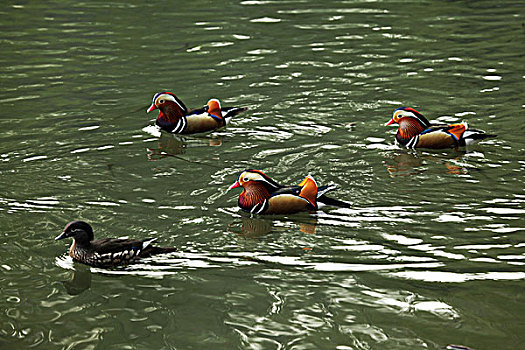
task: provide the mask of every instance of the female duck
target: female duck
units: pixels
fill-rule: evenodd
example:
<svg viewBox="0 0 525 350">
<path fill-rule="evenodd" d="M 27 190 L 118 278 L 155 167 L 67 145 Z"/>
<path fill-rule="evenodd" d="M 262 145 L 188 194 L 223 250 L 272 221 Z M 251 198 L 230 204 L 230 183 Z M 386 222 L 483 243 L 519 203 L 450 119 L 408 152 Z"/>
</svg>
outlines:
<svg viewBox="0 0 525 350">
<path fill-rule="evenodd" d="M 74 239 L 69 251 L 69 254 L 74 260 L 84 264 L 96 267 L 111 267 L 119 265 L 124 265 L 132 263 L 141 258 L 145 258 L 157 254 L 172 252 L 177 249 L 170 247 L 165 248 L 152 246 L 151 244 L 157 238 L 150 238 L 142 240 L 134 240 L 123 238 L 106 238 L 98 240 L 94 240 L 92 227 L 87 223 L 83 221 L 72 221 L 65 226 L 64 231 L 54 239 L 59 240 L 70 237 Z"/>
</svg>

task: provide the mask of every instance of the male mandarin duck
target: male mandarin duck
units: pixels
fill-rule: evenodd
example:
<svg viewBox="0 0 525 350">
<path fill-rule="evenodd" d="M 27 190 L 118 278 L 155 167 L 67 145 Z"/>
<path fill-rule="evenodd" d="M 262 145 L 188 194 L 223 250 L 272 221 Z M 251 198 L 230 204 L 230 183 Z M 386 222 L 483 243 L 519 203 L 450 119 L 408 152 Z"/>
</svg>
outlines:
<svg viewBox="0 0 525 350">
<path fill-rule="evenodd" d="M 298 186 L 284 186 L 278 183 L 259 170 L 249 169 L 242 172 L 237 181 L 228 188 L 228 190 L 239 187 L 243 187 L 243 190 L 238 199 L 238 204 L 241 209 L 252 214 L 290 214 L 302 211 L 314 211 L 324 205 L 330 205 L 344 207 L 350 207 L 349 203 L 327 197 L 326 193 L 336 188 L 336 185 L 320 186 L 319 188 L 316 182 L 309 174 Z"/>
<path fill-rule="evenodd" d="M 228 107 L 221 108 L 220 100 L 214 99 L 210 99 L 205 107 L 197 109 L 189 110 L 179 98 L 174 94 L 170 92 L 160 92 L 154 95 L 152 104 L 147 110 L 148 113 L 158 108 L 159 114 L 156 120 L 156 125 L 167 132 L 178 134 L 191 134 L 212 131 L 227 125 L 232 117 L 246 110 L 248 108 Z"/>
<path fill-rule="evenodd" d="M 458 124 L 444 125 L 433 125 L 420 113 L 414 109 L 409 107 L 400 107 L 394 111 L 392 119 L 384 125 L 390 125 L 395 123 L 400 124 L 396 135 L 396 139 L 398 143 L 407 148 L 425 148 L 440 149 L 465 146 L 490 137 L 496 137 L 496 135 L 488 134 L 481 130 L 469 129 L 468 124 L 464 122 Z"/>
<path fill-rule="evenodd" d="M 177 249 L 170 247 L 165 248 L 152 246 L 151 244 L 157 238 L 150 238 L 142 240 L 135 240 L 124 238 L 107 238 L 96 240 L 95 241 L 92 228 L 88 223 L 81 221 L 72 221 L 65 226 L 64 231 L 54 239 L 59 240 L 70 237 L 74 239 L 69 251 L 69 254 L 74 260 L 84 264 L 96 267 L 110 267 L 132 263 L 141 258 L 145 258 L 157 254 L 172 252 Z"/>
</svg>

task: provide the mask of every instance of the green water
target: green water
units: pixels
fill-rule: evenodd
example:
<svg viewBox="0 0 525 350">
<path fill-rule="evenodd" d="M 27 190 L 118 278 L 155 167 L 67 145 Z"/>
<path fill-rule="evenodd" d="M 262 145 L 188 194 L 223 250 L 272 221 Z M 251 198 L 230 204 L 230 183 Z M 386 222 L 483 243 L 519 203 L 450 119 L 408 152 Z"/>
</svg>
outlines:
<svg viewBox="0 0 525 350">
<path fill-rule="evenodd" d="M 517 1 L 230 1 L 196 2 L 4 1 L 0 7 L 0 189 L 0 289 L 0 348 L 12 349 L 440 349 L 449 344 L 462 344 L 477 349 L 520 349 L 525 341 L 525 230 L 524 151 L 525 5 Z M 237 191 L 225 192 L 244 168 L 259 168 L 279 182 L 295 184 L 311 173 L 319 183 L 338 184 L 334 197 L 352 202 L 352 209 L 327 208 L 315 213 L 273 217 L 250 217 L 237 210 Z M 180 248 L 175 254 L 148 259 L 139 264 L 116 270 L 92 269 L 72 262 L 65 254 L 70 242 L 52 240 L 74 218 L 92 223 L 96 237 L 158 237 L 158 244 Z M 405 105 L 414 107 L 431 119 L 452 122 L 467 120 L 470 125 L 499 135 L 467 150 L 406 152 L 393 145 L 395 128 L 384 127 L 395 108 Z M 154 136 L 147 132 L 154 116 L 144 113 L 154 93 L 164 90 L 175 92 L 189 107 L 200 107 L 211 97 L 221 98 L 223 105 L 249 107 L 249 111 L 235 118 L 228 128 L 208 135 L 178 139 L 170 135 Z"/>
</svg>

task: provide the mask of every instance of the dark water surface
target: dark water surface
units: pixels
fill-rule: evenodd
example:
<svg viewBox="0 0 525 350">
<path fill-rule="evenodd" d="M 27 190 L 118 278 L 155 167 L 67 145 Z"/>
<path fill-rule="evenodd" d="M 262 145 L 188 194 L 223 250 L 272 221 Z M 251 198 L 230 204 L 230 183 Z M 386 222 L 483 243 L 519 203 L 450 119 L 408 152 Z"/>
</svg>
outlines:
<svg viewBox="0 0 525 350">
<path fill-rule="evenodd" d="M 525 5 L 518 1 L 241 1 L 117 2 L 95 1 L 7 1 L 0 6 L 0 127 L 0 215 L 1 285 L 0 348 L 14 349 L 436 349 L 452 343 L 479 349 L 520 349 L 525 342 L 525 180 L 525 88 Z M 236 202 L 238 192 L 225 192 L 246 167 L 261 169 L 281 183 L 298 183 L 309 172 L 321 183 L 336 183 L 340 188 L 333 196 L 353 202 L 352 209 L 327 208 L 319 212 L 285 217 L 250 217 L 239 212 Z M 68 221 L 81 218 L 93 224 L 96 237 L 158 237 L 159 244 L 179 247 L 179 252 L 116 270 L 92 269 L 72 262 L 65 254 L 70 242 L 52 240 Z M 154 116 L 144 113 L 155 91 L 172 90 L 190 107 L 202 106 L 210 97 L 219 97 L 225 105 L 248 106 L 249 110 L 220 132 L 181 139 L 148 133 Z M 449 122 L 462 121 L 500 136 L 467 150 L 406 152 L 393 145 L 395 128 L 383 127 L 396 107 L 411 105 L 431 119 Z"/>
</svg>

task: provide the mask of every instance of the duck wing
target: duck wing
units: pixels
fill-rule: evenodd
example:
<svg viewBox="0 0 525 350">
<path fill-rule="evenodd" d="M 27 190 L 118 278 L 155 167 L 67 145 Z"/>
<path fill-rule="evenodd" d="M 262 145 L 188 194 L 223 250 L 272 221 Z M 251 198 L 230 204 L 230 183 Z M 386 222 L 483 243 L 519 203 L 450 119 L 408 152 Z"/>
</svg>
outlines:
<svg viewBox="0 0 525 350">
<path fill-rule="evenodd" d="M 120 252 L 125 251 L 140 251 L 144 249 L 150 245 L 157 238 L 150 238 L 142 240 L 136 240 L 124 238 L 105 238 L 100 240 L 92 241 L 91 244 L 93 249 L 96 253 L 101 254 L 108 254 Z"/>
</svg>

